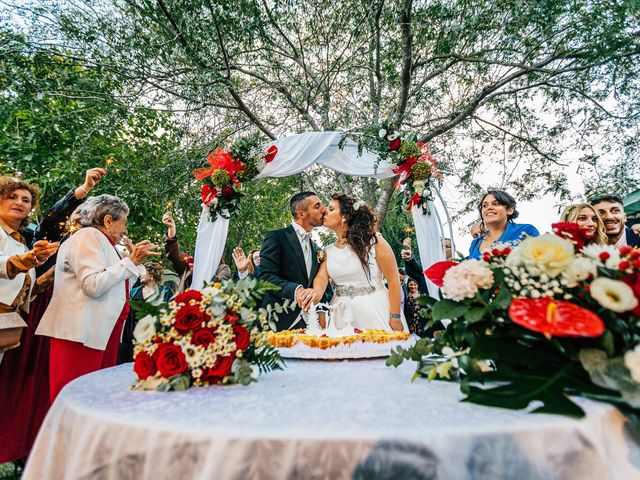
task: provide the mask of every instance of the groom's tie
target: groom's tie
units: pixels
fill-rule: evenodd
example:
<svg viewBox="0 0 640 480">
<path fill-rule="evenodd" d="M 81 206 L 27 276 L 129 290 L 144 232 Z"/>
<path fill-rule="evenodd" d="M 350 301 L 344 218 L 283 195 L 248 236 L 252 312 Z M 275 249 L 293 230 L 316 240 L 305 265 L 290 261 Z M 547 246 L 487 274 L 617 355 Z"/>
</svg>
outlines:
<svg viewBox="0 0 640 480">
<path fill-rule="evenodd" d="M 309 276 L 311 272 L 312 259 L 311 256 L 311 248 L 310 244 L 311 234 L 310 232 L 301 233 L 299 232 L 298 234 L 300 238 L 303 253 L 305 261 L 305 264 L 307 272 L 307 276 Z"/>
</svg>

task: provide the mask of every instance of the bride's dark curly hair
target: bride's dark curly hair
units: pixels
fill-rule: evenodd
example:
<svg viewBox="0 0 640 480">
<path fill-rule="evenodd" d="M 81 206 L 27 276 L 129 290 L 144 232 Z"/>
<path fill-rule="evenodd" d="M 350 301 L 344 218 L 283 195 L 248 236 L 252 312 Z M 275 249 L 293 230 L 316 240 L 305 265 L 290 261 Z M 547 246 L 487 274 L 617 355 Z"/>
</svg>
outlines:
<svg viewBox="0 0 640 480">
<path fill-rule="evenodd" d="M 333 194 L 332 199 L 337 201 L 339 205 L 341 214 L 344 215 L 348 229 L 346 233 L 346 242 L 357 255 L 368 278 L 370 278 L 370 269 L 368 261 L 368 255 L 370 248 L 378 242 L 375 227 L 377 220 L 376 213 L 367 205 L 361 202 L 361 206 L 357 210 L 353 208 L 357 200 L 344 194 Z"/>
</svg>

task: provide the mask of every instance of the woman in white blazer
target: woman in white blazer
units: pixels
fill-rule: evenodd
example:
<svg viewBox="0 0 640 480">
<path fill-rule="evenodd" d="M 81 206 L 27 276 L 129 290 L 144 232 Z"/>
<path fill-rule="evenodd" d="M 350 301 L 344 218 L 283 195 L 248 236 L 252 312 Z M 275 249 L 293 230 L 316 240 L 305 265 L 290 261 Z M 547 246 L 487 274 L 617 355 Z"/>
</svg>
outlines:
<svg viewBox="0 0 640 480">
<path fill-rule="evenodd" d="M 4 351 L 19 346 L 22 330 L 26 325 L 19 311 L 28 312 L 32 294 L 46 287 L 45 283 L 50 279 L 51 275 L 44 275 L 36 279 L 35 268 L 56 252 L 59 244 L 42 241 L 34 243 L 33 250 L 29 251 L 24 237 L 18 231 L 28 223 L 29 214 L 36 205 L 40 196 L 40 190 L 37 186 L 12 177 L 0 176 L 0 362 Z"/>
<path fill-rule="evenodd" d="M 122 328 L 129 310 L 128 300 L 130 283 L 146 272 L 141 262 L 149 255 L 160 255 L 154 251 L 157 246 L 146 240 L 128 248 L 131 255 L 122 259 L 115 247 L 127 234 L 128 207 L 124 201 L 111 195 L 101 195 L 87 200 L 81 211 L 81 223 L 84 227 L 71 236 L 60 248 L 56 263 L 53 297 L 35 333 L 51 337 L 50 356 L 50 393 L 52 402 L 66 384 L 78 377 L 97 370 L 115 365 Z"/>
</svg>

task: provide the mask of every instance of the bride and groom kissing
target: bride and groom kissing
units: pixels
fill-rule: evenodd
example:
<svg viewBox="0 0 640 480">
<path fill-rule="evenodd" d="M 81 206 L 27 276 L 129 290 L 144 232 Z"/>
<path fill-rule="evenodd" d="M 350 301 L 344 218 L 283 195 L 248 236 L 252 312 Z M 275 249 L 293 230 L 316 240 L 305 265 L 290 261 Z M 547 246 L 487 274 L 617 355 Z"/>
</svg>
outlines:
<svg viewBox="0 0 640 480">
<path fill-rule="evenodd" d="M 330 304 L 332 321 L 338 330 L 349 325 L 357 329 L 402 330 L 407 331 L 406 322 L 401 312 L 401 287 L 397 264 L 391 247 L 377 231 L 376 216 L 372 209 L 364 203 L 344 194 L 334 194 L 327 208 L 315 193 L 307 191 L 295 194 L 290 200 L 290 210 L 293 217 L 292 224 L 285 228 L 267 233 L 260 252 L 259 278 L 278 286 L 279 290 L 268 292 L 263 301 L 263 306 L 280 303 L 287 299 L 296 303 L 295 309 L 278 315 L 277 326 L 278 331 L 305 327 L 302 311 L 308 311 L 312 304 L 322 302 Z M 337 240 L 323 251 L 311 239 L 311 230 L 324 225 L 336 234 Z"/>
</svg>

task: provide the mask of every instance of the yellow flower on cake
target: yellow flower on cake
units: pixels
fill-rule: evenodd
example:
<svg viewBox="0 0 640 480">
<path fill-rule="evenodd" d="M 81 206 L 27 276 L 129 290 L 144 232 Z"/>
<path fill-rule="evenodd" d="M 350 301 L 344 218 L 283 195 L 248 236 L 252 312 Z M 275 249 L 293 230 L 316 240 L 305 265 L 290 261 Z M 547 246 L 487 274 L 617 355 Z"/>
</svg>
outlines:
<svg viewBox="0 0 640 480">
<path fill-rule="evenodd" d="M 591 282 L 590 287 L 590 294 L 601 306 L 617 313 L 621 313 L 632 310 L 638 306 L 638 301 L 635 296 L 632 289 L 626 284 L 620 281 L 604 277 L 600 277 Z"/>
<path fill-rule="evenodd" d="M 523 265 L 530 274 L 537 275 L 547 275 L 552 278 L 557 276 L 568 266 L 575 256 L 573 243 L 558 236 L 553 234 L 546 234 L 538 237 L 528 237 L 521 242 L 512 252 L 507 258 L 507 265 Z"/>
</svg>

